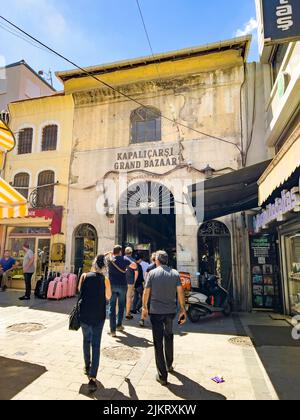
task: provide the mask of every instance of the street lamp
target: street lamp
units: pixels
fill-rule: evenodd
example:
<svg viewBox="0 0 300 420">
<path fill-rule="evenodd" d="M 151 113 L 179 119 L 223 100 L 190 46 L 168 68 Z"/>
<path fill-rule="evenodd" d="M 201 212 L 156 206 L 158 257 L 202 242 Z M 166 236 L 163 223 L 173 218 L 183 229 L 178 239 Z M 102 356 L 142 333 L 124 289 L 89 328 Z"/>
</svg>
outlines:
<svg viewBox="0 0 300 420">
<path fill-rule="evenodd" d="M 215 169 L 213 169 L 208 163 L 207 167 L 200 171 L 205 175 L 205 177 L 207 180 L 212 178 L 215 172 L 216 172 Z"/>
</svg>

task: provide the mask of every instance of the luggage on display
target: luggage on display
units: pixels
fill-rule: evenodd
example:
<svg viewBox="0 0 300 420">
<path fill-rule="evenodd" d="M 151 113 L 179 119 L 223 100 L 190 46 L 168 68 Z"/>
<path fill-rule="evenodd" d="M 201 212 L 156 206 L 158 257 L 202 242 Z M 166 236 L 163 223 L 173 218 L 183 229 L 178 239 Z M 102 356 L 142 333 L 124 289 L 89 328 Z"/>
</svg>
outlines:
<svg viewBox="0 0 300 420">
<path fill-rule="evenodd" d="M 55 276 L 52 272 L 50 277 L 51 281 L 48 283 L 49 287 L 46 295 L 48 299 L 53 300 L 58 300 L 75 297 L 77 293 L 77 287 L 78 279 L 75 274 L 64 273 L 60 276 Z"/>
<path fill-rule="evenodd" d="M 40 298 L 40 293 L 41 285 L 43 280 L 42 279 L 38 281 L 36 285 L 34 294 L 36 298 Z"/>
<path fill-rule="evenodd" d="M 76 296 L 77 292 L 78 283 L 78 279 L 76 275 L 74 274 L 70 274 L 68 277 L 68 297 L 70 297 L 71 298 Z"/>
<path fill-rule="evenodd" d="M 68 291 L 69 285 L 68 278 L 66 277 L 62 277 L 60 281 L 61 281 L 63 288 L 63 299 L 67 298 L 68 296 Z"/>
<path fill-rule="evenodd" d="M 38 282 L 37 282 L 35 290 L 35 297 L 42 300 L 47 299 L 48 290 L 50 282 L 52 281 L 59 276 L 59 273 L 49 273 L 48 275 L 46 271 L 44 275 Z"/>
<path fill-rule="evenodd" d="M 47 296 L 48 299 L 53 300 L 59 300 L 63 299 L 63 284 L 60 278 L 56 278 L 56 279 L 50 282 L 48 291 Z"/>
</svg>

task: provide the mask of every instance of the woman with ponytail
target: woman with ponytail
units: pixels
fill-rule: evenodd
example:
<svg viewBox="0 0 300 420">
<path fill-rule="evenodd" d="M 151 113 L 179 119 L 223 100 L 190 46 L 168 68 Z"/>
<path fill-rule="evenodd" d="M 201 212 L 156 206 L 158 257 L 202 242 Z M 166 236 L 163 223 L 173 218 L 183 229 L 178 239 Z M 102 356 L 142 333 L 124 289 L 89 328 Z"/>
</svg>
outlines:
<svg viewBox="0 0 300 420">
<path fill-rule="evenodd" d="M 106 318 L 106 306 L 112 295 L 110 281 L 105 275 L 106 271 L 105 256 L 101 255 L 95 259 L 90 273 L 85 274 L 81 277 L 79 289 L 81 294 L 80 315 L 81 326 L 83 333 L 83 347 L 85 366 L 84 373 L 89 379 L 89 391 L 94 393 L 97 389 L 97 377 L 100 361 L 100 351 L 102 334 Z"/>
</svg>

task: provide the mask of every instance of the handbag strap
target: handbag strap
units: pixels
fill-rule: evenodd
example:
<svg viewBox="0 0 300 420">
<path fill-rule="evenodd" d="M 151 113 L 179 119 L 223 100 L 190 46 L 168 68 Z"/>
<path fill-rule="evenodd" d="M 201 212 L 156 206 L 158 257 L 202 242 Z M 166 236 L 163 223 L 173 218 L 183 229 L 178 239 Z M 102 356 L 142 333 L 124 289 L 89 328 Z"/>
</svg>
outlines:
<svg viewBox="0 0 300 420">
<path fill-rule="evenodd" d="M 115 268 L 121 273 L 124 274 L 126 274 L 126 271 L 122 270 L 113 260 L 110 260 L 110 262 L 114 267 Z"/>
</svg>

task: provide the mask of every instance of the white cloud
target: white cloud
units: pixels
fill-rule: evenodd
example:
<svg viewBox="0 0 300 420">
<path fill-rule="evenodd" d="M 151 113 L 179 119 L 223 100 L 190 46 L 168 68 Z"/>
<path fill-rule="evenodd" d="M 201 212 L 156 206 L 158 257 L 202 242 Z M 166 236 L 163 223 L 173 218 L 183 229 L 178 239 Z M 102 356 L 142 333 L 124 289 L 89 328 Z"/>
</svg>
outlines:
<svg viewBox="0 0 300 420">
<path fill-rule="evenodd" d="M 33 28 L 39 33 L 42 33 L 55 40 L 58 40 L 67 35 L 69 29 L 65 18 L 53 0 L 10 0 L 10 10 L 15 12 L 12 14 L 19 16 L 20 21 L 26 21 Z"/>
<path fill-rule="evenodd" d="M 235 35 L 238 37 L 248 35 L 254 33 L 254 32 L 258 27 L 258 21 L 254 18 L 253 17 L 246 23 L 245 24 L 243 29 L 239 29 L 237 30 Z"/>
</svg>

